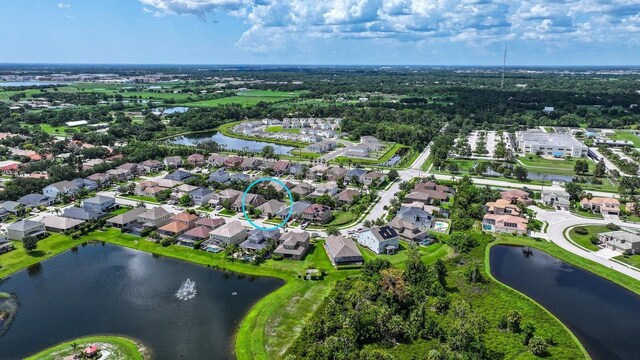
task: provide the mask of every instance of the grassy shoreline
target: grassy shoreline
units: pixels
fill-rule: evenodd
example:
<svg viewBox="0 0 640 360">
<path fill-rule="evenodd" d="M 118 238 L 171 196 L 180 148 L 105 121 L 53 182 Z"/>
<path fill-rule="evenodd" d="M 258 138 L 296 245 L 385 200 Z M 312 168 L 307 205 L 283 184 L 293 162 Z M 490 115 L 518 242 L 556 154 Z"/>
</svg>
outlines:
<svg viewBox="0 0 640 360">
<path fill-rule="evenodd" d="M 138 342 L 123 336 L 107 335 L 96 335 L 80 338 L 68 341 L 52 346 L 26 358 L 27 360 L 48 359 L 52 358 L 54 352 L 58 357 L 67 354 L 67 356 L 73 355 L 72 344 L 77 344 L 77 353 L 85 347 L 96 343 L 103 344 L 107 344 L 114 347 L 116 352 L 125 359 L 138 360 L 151 359 L 147 349 Z"/>
</svg>

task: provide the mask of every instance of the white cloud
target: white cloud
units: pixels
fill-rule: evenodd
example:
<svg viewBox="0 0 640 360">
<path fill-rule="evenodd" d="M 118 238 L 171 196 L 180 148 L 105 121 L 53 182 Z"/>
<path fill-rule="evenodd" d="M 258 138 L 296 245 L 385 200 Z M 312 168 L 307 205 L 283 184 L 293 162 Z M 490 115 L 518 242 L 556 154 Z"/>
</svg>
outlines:
<svg viewBox="0 0 640 360">
<path fill-rule="evenodd" d="M 70 4 L 66 3 L 59 2 L 58 5 L 57 3 L 58 8 L 63 9 L 70 8 L 71 6 Z"/>
<path fill-rule="evenodd" d="M 478 45 L 517 39 L 544 42 L 584 42 L 621 40 L 640 42 L 640 0 L 459 0 L 138 0 L 157 14 L 192 14 L 204 19 L 207 13 L 226 12 L 244 21 L 249 27 L 237 42 L 237 46 L 260 52 L 266 52 L 286 46 L 288 43 L 310 38 L 368 39 L 394 39 L 402 41 L 431 42 L 441 42 L 450 41 Z"/>
</svg>

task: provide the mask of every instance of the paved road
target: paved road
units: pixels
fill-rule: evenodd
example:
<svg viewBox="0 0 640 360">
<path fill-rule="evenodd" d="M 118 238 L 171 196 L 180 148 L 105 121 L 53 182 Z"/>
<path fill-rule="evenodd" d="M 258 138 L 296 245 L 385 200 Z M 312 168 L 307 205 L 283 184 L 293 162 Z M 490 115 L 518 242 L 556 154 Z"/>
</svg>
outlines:
<svg viewBox="0 0 640 360">
<path fill-rule="evenodd" d="M 548 239 L 562 248 L 574 254 L 608 267 L 619 272 L 627 275 L 637 280 L 640 280 L 640 271 L 625 266 L 611 260 L 612 255 L 620 255 L 614 254 L 609 251 L 603 251 L 593 252 L 585 250 L 575 245 L 564 237 L 565 230 L 578 225 L 605 225 L 612 222 L 617 225 L 640 230 L 640 224 L 631 224 L 623 222 L 617 218 L 600 220 L 598 219 L 587 219 L 576 216 L 567 211 L 550 211 L 541 209 L 535 206 L 529 207 L 537 213 L 537 218 L 548 223 L 547 234 Z"/>
<path fill-rule="evenodd" d="M 625 174 L 624 172 L 620 171 L 620 169 L 607 158 L 600 153 L 596 147 L 589 147 L 589 149 L 597 155 L 599 159 L 603 159 L 605 166 L 608 171 L 615 170 L 619 172 L 621 174 Z"/>
</svg>

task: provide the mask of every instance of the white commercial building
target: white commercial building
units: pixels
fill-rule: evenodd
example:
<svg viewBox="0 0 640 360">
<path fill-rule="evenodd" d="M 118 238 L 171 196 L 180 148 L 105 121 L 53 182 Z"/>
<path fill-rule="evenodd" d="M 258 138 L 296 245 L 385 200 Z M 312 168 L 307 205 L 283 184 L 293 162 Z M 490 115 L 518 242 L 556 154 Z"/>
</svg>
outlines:
<svg viewBox="0 0 640 360">
<path fill-rule="evenodd" d="M 516 133 L 516 147 L 521 154 L 539 154 L 545 156 L 551 156 L 559 158 L 566 157 L 586 157 L 589 148 L 570 135 L 557 133 L 550 133 L 534 130 L 529 130 Z"/>
</svg>

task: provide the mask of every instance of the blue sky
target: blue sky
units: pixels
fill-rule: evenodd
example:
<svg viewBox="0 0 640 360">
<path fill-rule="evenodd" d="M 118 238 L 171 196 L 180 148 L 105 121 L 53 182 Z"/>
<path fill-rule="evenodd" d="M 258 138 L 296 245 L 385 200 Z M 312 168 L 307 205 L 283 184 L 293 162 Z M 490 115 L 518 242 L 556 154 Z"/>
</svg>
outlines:
<svg viewBox="0 0 640 360">
<path fill-rule="evenodd" d="M 640 0 L 546 0 L 528 1 L 506 0 L 103 0 L 0 0 L 0 45 L 0 63 L 36 62 L 41 63 L 266 64 L 350 64 L 501 65 L 504 44 L 509 46 L 508 65 L 640 65 Z"/>
</svg>

